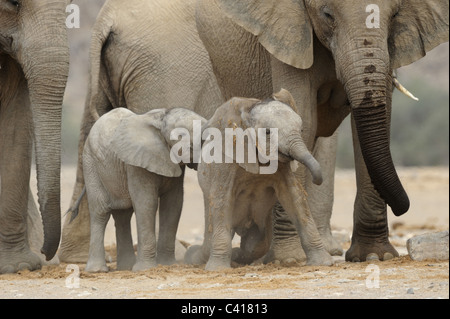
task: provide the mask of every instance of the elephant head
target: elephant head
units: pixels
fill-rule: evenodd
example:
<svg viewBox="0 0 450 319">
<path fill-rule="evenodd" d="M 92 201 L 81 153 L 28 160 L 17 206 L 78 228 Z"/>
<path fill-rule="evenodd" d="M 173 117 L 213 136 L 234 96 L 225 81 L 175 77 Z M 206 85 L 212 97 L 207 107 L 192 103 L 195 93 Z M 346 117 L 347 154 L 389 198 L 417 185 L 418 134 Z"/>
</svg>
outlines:
<svg viewBox="0 0 450 319">
<path fill-rule="evenodd" d="M 181 161 L 191 167 L 193 162 L 192 153 L 192 141 L 191 137 L 196 133 L 194 129 L 195 123 L 200 124 L 198 134 L 201 134 L 202 126 L 206 124 L 206 120 L 194 112 L 190 110 L 182 108 L 175 108 L 171 109 L 156 109 L 141 115 L 137 115 L 126 109 L 118 109 L 131 114 L 120 121 L 120 125 L 115 130 L 111 146 L 118 157 L 127 164 L 144 168 L 151 172 L 168 177 L 179 177 L 182 173 L 180 166 Z M 177 142 L 177 140 L 181 135 L 181 141 Z"/>
<path fill-rule="evenodd" d="M 389 112 L 392 101 L 392 73 L 394 69 L 411 63 L 421 58 L 430 50 L 441 43 L 448 41 L 449 33 L 449 2 L 438 0 L 374 0 L 369 3 L 362 1 L 290 0 L 270 1 L 247 0 L 243 1 L 217 0 L 222 10 L 237 24 L 258 37 L 259 42 L 274 56 L 280 61 L 298 68 L 305 69 L 310 68 L 314 62 L 314 52 L 313 39 L 317 37 L 323 46 L 329 49 L 335 61 L 337 78 L 343 85 L 350 103 L 364 159 L 373 184 L 387 204 L 390 205 L 395 215 L 401 215 L 409 209 L 409 199 L 400 182 L 392 160 L 389 144 Z"/>
<path fill-rule="evenodd" d="M 24 77 L 27 82 L 33 120 L 35 145 L 38 189 L 38 199 L 42 216 L 44 229 L 44 243 L 41 250 L 48 260 L 54 256 L 59 245 L 61 228 L 60 197 L 61 125 L 62 103 L 69 70 L 69 51 L 65 21 L 65 10 L 69 0 L 0 0 L 0 56 L 3 52 L 18 65 L 18 74 L 7 74 L 11 78 Z"/>
<path fill-rule="evenodd" d="M 255 134 L 247 134 L 247 140 L 244 139 L 245 149 L 250 151 L 249 146 L 255 146 L 258 154 L 258 160 L 250 162 L 248 157 L 245 161 L 237 162 L 249 172 L 256 173 L 260 172 L 260 166 L 269 160 L 265 158 L 276 152 L 276 160 L 282 162 L 288 162 L 295 160 L 306 166 L 311 173 L 314 183 L 320 185 L 322 182 L 322 175 L 320 165 L 308 150 L 302 138 L 302 120 L 296 110 L 296 106 L 292 95 L 286 90 L 282 89 L 281 91 L 275 94 L 269 99 L 263 101 L 255 99 L 241 98 L 235 97 L 219 107 L 213 117 L 208 122 L 207 127 L 214 127 L 220 129 L 222 133 L 225 128 L 240 128 L 246 131 L 250 128 L 254 129 Z M 260 132 L 264 132 L 266 136 L 261 136 Z M 263 159 L 263 163 L 259 163 Z M 249 143 L 249 138 L 252 143 Z"/>
</svg>

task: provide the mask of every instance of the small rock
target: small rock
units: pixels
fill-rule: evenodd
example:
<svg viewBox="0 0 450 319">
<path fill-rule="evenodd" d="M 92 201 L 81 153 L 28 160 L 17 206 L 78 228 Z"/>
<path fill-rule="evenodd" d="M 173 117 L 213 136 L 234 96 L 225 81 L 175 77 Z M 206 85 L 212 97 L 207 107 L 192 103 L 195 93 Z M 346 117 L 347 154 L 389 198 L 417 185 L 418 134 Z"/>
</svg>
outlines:
<svg viewBox="0 0 450 319">
<path fill-rule="evenodd" d="M 408 239 L 406 246 L 411 259 L 418 261 L 429 259 L 445 260 L 449 260 L 449 230 L 441 232 L 431 233 L 416 236 Z"/>
<path fill-rule="evenodd" d="M 407 291 L 407 294 L 414 294 L 414 289 L 413 288 L 409 288 Z"/>
<path fill-rule="evenodd" d="M 338 279 L 338 283 L 348 283 L 355 282 L 355 280 L 343 279 L 339 280 Z"/>
<path fill-rule="evenodd" d="M 83 297 L 91 295 L 91 293 L 87 291 L 84 291 L 76 295 L 79 297 Z"/>
</svg>

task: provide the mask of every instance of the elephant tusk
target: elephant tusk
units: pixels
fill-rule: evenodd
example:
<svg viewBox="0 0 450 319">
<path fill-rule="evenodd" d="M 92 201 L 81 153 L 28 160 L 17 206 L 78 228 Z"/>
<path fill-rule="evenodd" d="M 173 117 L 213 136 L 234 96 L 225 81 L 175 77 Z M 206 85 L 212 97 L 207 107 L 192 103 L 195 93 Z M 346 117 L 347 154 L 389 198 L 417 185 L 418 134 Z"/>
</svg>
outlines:
<svg viewBox="0 0 450 319">
<path fill-rule="evenodd" d="M 420 100 L 416 97 L 410 92 L 394 77 L 393 79 L 393 83 L 396 88 L 402 93 L 412 99 L 416 101 L 418 101 Z"/>
<path fill-rule="evenodd" d="M 295 160 L 294 160 L 290 162 L 290 168 L 292 172 L 296 172 L 299 166 L 299 162 Z"/>
</svg>

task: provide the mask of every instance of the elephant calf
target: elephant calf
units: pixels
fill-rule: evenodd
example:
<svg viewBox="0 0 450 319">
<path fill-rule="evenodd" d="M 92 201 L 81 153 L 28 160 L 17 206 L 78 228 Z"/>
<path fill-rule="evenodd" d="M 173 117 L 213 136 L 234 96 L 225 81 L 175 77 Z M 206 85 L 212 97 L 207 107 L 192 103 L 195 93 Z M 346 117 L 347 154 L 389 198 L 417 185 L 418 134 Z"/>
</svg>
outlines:
<svg viewBox="0 0 450 319">
<path fill-rule="evenodd" d="M 233 233 L 241 235 L 241 251 L 235 254 L 240 261 L 251 260 L 261 257 L 268 252 L 271 240 L 272 224 L 272 211 L 278 200 L 288 213 L 296 226 L 307 258 L 307 263 L 313 265 L 332 265 L 332 257 L 325 249 L 309 209 L 305 192 L 297 180 L 291 167 L 293 160 L 300 162 L 308 168 L 312 175 L 314 183 L 321 184 L 322 180 L 320 166 L 307 149 L 301 136 L 302 120 L 294 110 L 294 100 L 288 91 L 282 90 L 271 99 L 263 101 L 252 99 L 234 98 L 218 108 L 215 114 L 207 123 L 205 132 L 213 127 L 226 135 L 227 130 L 240 128 L 247 133 L 252 129 L 258 132 L 258 138 L 251 144 L 252 134 L 248 134 L 247 142 L 234 136 L 234 147 L 236 151 L 232 161 L 225 153 L 225 163 L 206 163 L 202 161 L 198 167 L 198 180 L 204 195 L 205 213 L 205 228 L 203 246 L 191 246 L 186 253 L 185 262 L 192 264 L 206 264 L 206 270 L 214 270 L 231 267 Z M 269 141 L 271 154 L 274 149 L 277 156 L 277 168 L 275 172 L 260 174 L 262 168 L 269 169 L 268 160 L 267 147 Z M 248 147 L 243 161 L 237 161 L 238 147 L 243 144 Z M 251 162 L 249 154 L 252 149 L 258 154 L 258 160 Z M 217 138 L 205 142 L 203 150 Z M 222 144 L 228 144 L 226 137 Z M 277 142 L 275 149 L 273 141 Z"/>
<path fill-rule="evenodd" d="M 174 129 L 181 129 L 192 134 L 194 121 L 199 121 L 202 126 L 207 121 L 192 111 L 180 108 L 168 109 L 157 109 L 139 116 L 126 108 L 117 108 L 104 115 L 94 124 L 86 141 L 83 154 L 83 167 L 90 212 L 91 228 L 89 256 L 85 271 L 94 272 L 109 271 L 105 261 L 104 238 L 105 228 L 111 214 L 115 220 L 117 244 L 117 269 L 131 269 L 138 271 L 154 267 L 158 263 L 169 264 L 175 262 L 174 251 L 177 229 L 183 203 L 183 190 L 184 164 L 179 161 L 179 154 L 171 153 L 176 141 L 170 139 Z M 130 219 L 134 210 L 136 215 L 138 242 L 137 259 L 134 253 L 131 237 Z M 160 222 L 158 243 L 156 246 L 155 218 L 159 200 L 159 218 Z"/>
</svg>

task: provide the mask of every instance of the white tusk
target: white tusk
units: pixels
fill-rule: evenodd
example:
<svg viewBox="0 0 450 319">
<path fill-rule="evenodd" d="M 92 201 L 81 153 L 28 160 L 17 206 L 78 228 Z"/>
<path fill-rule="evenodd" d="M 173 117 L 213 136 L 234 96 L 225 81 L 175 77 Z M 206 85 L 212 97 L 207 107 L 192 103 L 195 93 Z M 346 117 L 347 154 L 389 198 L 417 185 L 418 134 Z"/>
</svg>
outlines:
<svg viewBox="0 0 450 319">
<path fill-rule="evenodd" d="M 295 160 L 294 160 L 290 162 L 290 168 L 292 172 L 296 172 L 299 166 L 299 162 Z"/>
<path fill-rule="evenodd" d="M 416 101 L 418 101 L 420 100 L 416 97 L 410 92 L 394 77 L 393 80 L 394 86 L 401 92 L 412 99 Z"/>
</svg>

